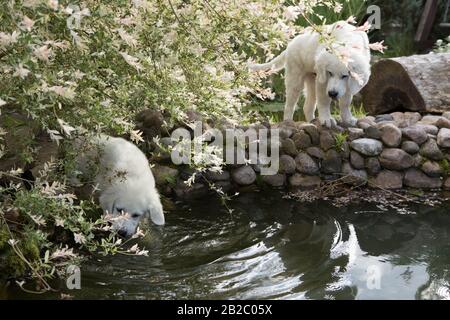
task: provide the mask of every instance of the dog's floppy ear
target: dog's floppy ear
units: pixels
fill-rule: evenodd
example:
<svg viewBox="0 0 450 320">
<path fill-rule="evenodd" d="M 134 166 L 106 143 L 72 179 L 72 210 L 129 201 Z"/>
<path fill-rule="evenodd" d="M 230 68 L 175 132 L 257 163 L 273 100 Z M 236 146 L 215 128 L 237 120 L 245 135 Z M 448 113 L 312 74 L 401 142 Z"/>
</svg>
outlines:
<svg viewBox="0 0 450 320">
<path fill-rule="evenodd" d="M 349 65 L 350 73 L 350 77 L 348 83 L 348 88 L 351 94 L 354 95 L 360 91 L 367 83 L 369 79 L 370 73 L 370 64 L 359 61 L 355 58 L 354 62 Z"/>
<path fill-rule="evenodd" d="M 150 197 L 149 198 L 148 209 L 148 213 L 150 218 L 154 224 L 159 225 L 164 225 L 165 223 L 165 219 L 162 206 L 159 195 L 157 193 L 155 189 L 155 194 Z"/>
<path fill-rule="evenodd" d="M 106 211 L 110 214 L 113 214 L 116 199 L 114 195 L 114 192 L 103 192 L 99 197 L 99 203 L 102 209 L 104 214 Z"/>
<path fill-rule="evenodd" d="M 316 57 L 314 71 L 315 69 L 316 77 L 317 81 L 321 83 L 325 83 L 327 79 L 326 69 L 327 63 L 326 55 L 326 51 L 319 53 Z"/>
</svg>

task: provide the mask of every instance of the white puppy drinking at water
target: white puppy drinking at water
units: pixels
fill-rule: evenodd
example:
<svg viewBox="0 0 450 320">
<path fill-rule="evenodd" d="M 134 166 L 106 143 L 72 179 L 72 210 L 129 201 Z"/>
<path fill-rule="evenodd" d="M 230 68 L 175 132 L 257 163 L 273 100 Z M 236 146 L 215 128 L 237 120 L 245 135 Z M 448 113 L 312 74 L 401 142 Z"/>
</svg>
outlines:
<svg viewBox="0 0 450 320">
<path fill-rule="evenodd" d="M 140 221 L 144 216 L 148 216 L 157 225 L 163 225 L 165 221 L 163 210 L 158 192 L 155 186 L 155 181 L 146 157 L 138 147 L 123 139 L 102 135 L 91 138 L 78 140 L 76 144 L 77 148 L 76 170 L 84 176 L 92 177 L 94 183 L 99 191 L 99 203 L 103 210 L 113 216 L 113 228 L 122 236 L 126 237 L 134 234 Z"/>
<path fill-rule="evenodd" d="M 349 107 L 353 97 L 357 93 L 365 86 L 370 76 L 370 53 L 369 42 L 366 32 L 362 31 L 354 26 L 344 21 L 340 21 L 324 27 L 334 39 L 333 49 L 330 53 L 324 44 L 320 42 L 320 35 L 310 28 L 304 33 L 296 37 L 288 44 L 287 49 L 270 62 L 263 64 L 256 64 L 250 65 L 250 69 L 257 71 L 264 70 L 270 70 L 277 71 L 285 68 L 286 102 L 284 112 L 284 120 L 292 120 L 295 108 L 301 93 L 304 87 L 306 97 L 303 109 L 307 121 L 309 122 L 315 118 L 315 109 L 318 109 L 320 123 L 328 127 L 336 125 L 336 121 L 331 117 L 330 106 L 332 100 L 338 100 L 341 113 L 341 118 L 344 125 L 354 125 L 357 121 L 352 115 Z"/>
</svg>

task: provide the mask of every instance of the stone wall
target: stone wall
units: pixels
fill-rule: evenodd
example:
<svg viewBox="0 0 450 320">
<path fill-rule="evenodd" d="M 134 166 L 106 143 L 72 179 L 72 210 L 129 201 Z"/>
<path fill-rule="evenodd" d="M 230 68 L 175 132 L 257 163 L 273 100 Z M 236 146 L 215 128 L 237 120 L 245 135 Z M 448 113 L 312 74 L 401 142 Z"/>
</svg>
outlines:
<svg viewBox="0 0 450 320">
<path fill-rule="evenodd" d="M 450 189 L 450 112 L 440 116 L 432 115 L 422 115 L 413 112 L 395 113 L 374 116 L 369 116 L 359 119 L 355 127 L 345 128 L 338 127 L 331 130 L 312 123 L 284 121 L 271 127 L 280 129 L 280 152 L 278 173 L 270 176 L 259 175 L 260 168 L 257 164 L 245 165 L 229 165 L 221 174 L 209 172 L 199 175 L 192 187 L 187 187 L 184 181 L 190 177 L 194 170 L 183 166 L 173 166 L 167 155 L 158 158 L 158 162 L 153 169 L 159 190 L 164 194 L 184 199 L 199 198 L 208 194 L 209 190 L 208 184 L 212 182 L 226 191 L 257 188 L 262 186 L 308 190 L 318 187 L 322 181 L 329 181 L 345 177 L 346 183 L 386 189 L 398 189 L 406 187 L 421 189 Z"/>
</svg>

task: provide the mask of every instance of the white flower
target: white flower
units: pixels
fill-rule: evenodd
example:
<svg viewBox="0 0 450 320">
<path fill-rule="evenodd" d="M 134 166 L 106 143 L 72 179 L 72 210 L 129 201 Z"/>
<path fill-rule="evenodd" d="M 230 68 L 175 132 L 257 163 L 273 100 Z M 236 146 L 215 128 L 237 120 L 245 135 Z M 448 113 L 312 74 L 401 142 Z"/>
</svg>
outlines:
<svg viewBox="0 0 450 320">
<path fill-rule="evenodd" d="M 69 125 L 64 121 L 61 119 L 57 119 L 57 121 L 63 131 L 66 135 L 70 137 L 72 132 L 77 130 L 75 128 Z"/>
<path fill-rule="evenodd" d="M 137 252 L 137 255 L 142 256 L 148 256 L 148 252 L 150 251 L 147 250 L 141 250 Z"/>
<path fill-rule="evenodd" d="M 70 30 L 70 33 L 72 37 L 74 43 L 79 49 L 83 50 L 87 49 L 87 47 L 85 43 L 86 41 L 76 32 L 72 30 Z"/>
<path fill-rule="evenodd" d="M 73 248 L 70 248 L 70 250 L 67 246 L 64 248 L 58 249 L 54 251 L 50 257 L 51 260 L 73 258 L 77 256 L 73 251 Z"/>
<path fill-rule="evenodd" d="M 34 50 L 33 53 L 38 59 L 43 61 L 45 62 L 49 62 L 49 58 L 51 57 L 52 53 L 52 49 L 50 48 L 46 45 L 44 45 Z"/>
<path fill-rule="evenodd" d="M 56 11 L 57 9 L 58 11 L 58 4 L 59 6 L 58 0 L 48 0 L 47 5 L 48 3 L 48 5 L 51 9 Z"/>
<path fill-rule="evenodd" d="M 229 71 L 225 72 L 220 76 L 222 77 L 220 77 L 222 81 L 227 82 L 233 81 L 235 76 L 234 73 L 235 72 Z"/>
<path fill-rule="evenodd" d="M 14 246 L 20 241 L 13 239 L 9 239 L 8 242 L 8 244 L 12 245 L 10 246 Z"/>
<path fill-rule="evenodd" d="M 371 26 L 369 22 L 367 20 L 363 25 L 356 28 L 355 29 L 354 31 L 361 31 L 366 32 L 370 30 Z"/>
<path fill-rule="evenodd" d="M 72 15 L 74 11 L 74 7 L 70 5 L 68 6 L 64 9 L 64 13 L 69 14 L 67 15 Z"/>
<path fill-rule="evenodd" d="M 75 90 L 72 88 L 65 87 L 59 86 L 53 86 L 48 88 L 47 87 L 47 91 L 52 92 L 62 97 L 70 100 L 75 98 Z"/>
<path fill-rule="evenodd" d="M 336 13 L 340 13 L 342 11 L 343 7 L 341 3 L 336 3 L 334 7 L 333 8 L 334 12 Z"/>
<path fill-rule="evenodd" d="M 126 26 L 130 26 L 137 23 L 136 22 L 134 19 L 134 17 L 128 16 L 129 17 L 119 18 L 115 18 L 115 21 L 120 24 Z"/>
<path fill-rule="evenodd" d="M 59 145 L 59 141 L 63 139 L 63 138 L 59 132 L 55 130 L 47 129 L 47 133 L 48 133 L 51 140 L 54 141 Z"/>
<path fill-rule="evenodd" d="M 27 77 L 30 72 L 31 71 L 24 67 L 23 66 L 21 63 L 15 68 L 15 71 L 13 75 L 21 78 L 24 79 Z"/>
<path fill-rule="evenodd" d="M 77 80 L 81 80 L 85 75 L 84 73 L 79 70 L 76 70 L 74 73 L 74 78 Z"/>
<path fill-rule="evenodd" d="M 293 21 L 296 20 L 298 16 L 302 13 L 303 9 L 299 6 L 289 6 L 285 8 L 284 13 L 284 18 L 289 21 Z"/>
<path fill-rule="evenodd" d="M 352 24 L 356 24 L 357 22 L 354 16 L 350 16 L 346 21 L 347 23 Z"/>
<path fill-rule="evenodd" d="M 138 71 L 143 70 L 143 68 L 139 62 L 138 58 L 134 57 L 130 55 L 125 52 L 120 52 L 120 54 L 129 65 L 133 67 Z"/>
<path fill-rule="evenodd" d="M 29 214 L 29 215 L 34 222 L 38 225 L 45 226 L 46 224 L 46 222 L 42 215 L 35 215 Z"/>
<path fill-rule="evenodd" d="M 23 0 L 22 5 L 23 7 L 32 8 L 36 7 L 36 6 L 42 2 L 42 0 Z"/>
<path fill-rule="evenodd" d="M 216 75 L 217 71 L 217 70 L 214 66 L 210 65 L 205 65 L 204 68 L 204 70 L 212 75 Z"/>
<path fill-rule="evenodd" d="M 23 174 L 23 170 L 22 168 L 18 168 L 16 169 L 11 169 L 8 173 L 13 176 L 18 176 L 22 174 Z"/>
<path fill-rule="evenodd" d="M 138 244 L 133 245 L 130 249 L 127 250 L 130 252 L 136 252 L 139 248 L 138 249 Z"/>
<path fill-rule="evenodd" d="M 19 32 L 15 31 L 10 34 L 2 32 L 0 32 L 0 46 L 4 48 L 16 43 L 20 34 Z"/>
<path fill-rule="evenodd" d="M 64 219 L 59 218 L 55 218 L 55 225 L 60 227 L 64 227 L 65 223 L 64 225 Z"/>
<path fill-rule="evenodd" d="M 247 8 L 251 14 L 257 16 L 261 16 L 263 13 L 264 15 L 263 9 L 263 5 L 260 3 L 254 2 L 247 4 Z"/>
<path fill-rule="evenodd" d="M 151 3 L 149 1 L 145 0 L 132 0 L 133 4 L 134 7 L 142 10 L 143 11 L 147 11 L 151 9 Z"/>
<path fill-rule="evenodd" d="M 369 48 L 372 50 L 382 52 L 380 53 L 384 53 L 384 49 L 387 49 L 387 47 L 383 45 L 384 40 L 380 42 L 371 43 L 369 44 Z"/>
<path fill-rule="evenodd" d="M 145 235 L 143 231 L 138 227 L 136 232 L 135 233 L 132 237 L 133 239 L 141 237 L 144 237 Z"/>
<path fill-rule="evenodd" d="M 48 40 L 43 43 L 46 45 L 50 45 L 52 47 L 57 48 L 63 50 L 69 48 L 68 42 L 66 41 L 58 41 Z"/>
<path fill-rule="evenodd" d="M 130 138 L 133 142 L 137 143 L 142 142 L 145 140 L 142 137 L 142 131 L 138 130 L 131 130 L 130 134 Z"/>
<path fill-rule="evenodd" d="M 177 68 L 177 69 L 172 71 L 171 76 L 176 80 L 182 82 L 186 82 L 186 78 L 182 69 L 181 68 Z"/>
<path fill-rule="evenodd" d="M 105 107 L 109 107 L 111 103 L 111 99 L 106 99 L 100 102 L 101 107 L 102 106 Z"/>
<path fill-rule="evenodd" d="M 35 22 L 33 20 L 26 16 L 24 16 L 20 27 L 22 30 L 26 30 L 26 31 L 30 32 L 32 28 L 33 27 Z"/>
<path fill-rule="evenodd" d="M 80 233 L 74 233 L 74 241 L 77 243 L 82 244 L 86 243 L 86 239 L 84 235 Z"/>
<path fill-rule="evenodd" d="M 128 45 L 132 47 L 136 47 L 138 43 L 138 42 L 133 36 L 126 32 L 123 28 L 120 28 L 116 30 L 118 33 L 121 39 Z"/>
</svg>

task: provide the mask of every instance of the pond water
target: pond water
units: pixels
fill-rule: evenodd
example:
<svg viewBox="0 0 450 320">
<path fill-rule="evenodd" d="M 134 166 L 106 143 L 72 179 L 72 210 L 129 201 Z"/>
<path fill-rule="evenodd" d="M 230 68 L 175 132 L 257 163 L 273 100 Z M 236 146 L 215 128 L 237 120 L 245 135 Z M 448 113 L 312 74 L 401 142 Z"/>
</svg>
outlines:
<svg viewBox="0 0 450 320">
<path fill-rule="evenodd" d="M 325 201 L 302 203 L 282 198 L 280 194 L 272 192 L 243 194 L 229 204 L 236 210 L 232 216 L 216 200 L 200 201 L 187 204 L 176 203 L 177 210 L 168 213 L 166 227 L 152 230 L 151 234 L 143 240 L 149 250 L 149 257 L 94 257 L 81 266 L 81 290 L 62 290 L 78 299 L 444 299 L 450 299 L 450 202 L 435 207 L 421 206 L 409 207 L 417 214 L 400 214 L 394 210 L 382 211 L 374 204 L 356 204 L 338 208 Z M 51 293 L 40 296 L 28 295 L 15 288 L 2 293 L 7 298 L 58 298 L 60 294 Z"/>
</svg>

